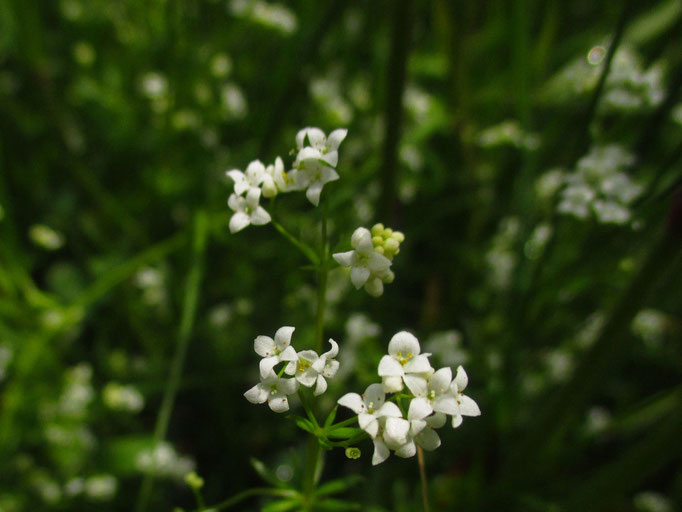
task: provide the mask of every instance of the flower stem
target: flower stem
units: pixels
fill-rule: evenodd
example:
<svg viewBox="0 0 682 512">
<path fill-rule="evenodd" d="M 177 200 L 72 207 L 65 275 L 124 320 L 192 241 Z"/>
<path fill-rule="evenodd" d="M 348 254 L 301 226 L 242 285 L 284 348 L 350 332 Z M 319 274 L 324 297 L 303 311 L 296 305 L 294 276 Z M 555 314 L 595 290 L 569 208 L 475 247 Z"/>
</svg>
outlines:
<svg viewBox="0 0 682 512">
<path fill-rule="evenodd" d="M 313 249 L 304 243 L 299 240 L 293 235 L 288 231 L 280 224 L 273 219 L 271 219 L 271 223 L 280 234 L 300 251 L 304 254 L 309 261 L 316 267 L 319 265 L 319 260 Z"/>
<path fill-rule="evenodd" d="M 154 446 L 156 446 L 165 438 L 181 377 L 189 343 L 197 306 L 199 287 L 202 279 L 203 269 L 203 256 L 205 251 L 208 227 L 208 220 L 205 212 L 200 211 L 195 215 L 194 224 L 194 231 L 192 243 L 192 262 L 186 285 L 178 340 L 169 378 L 165 390 L 161 407 L 158 415 L 154 432 Z M 142 512 L 146 509 L 153 485 L 153 474 L 149 473 L 144 478 L 137 501 L 136 510 Z"/>
<path fill-rule="evenodd" d="M 423 507 L 424 512 L 429 512 L 428 486 L 425 468 L 425 464 L 423 450 L 421 446 L 417 446 L 418 464 L 420 473 L 421 485 L 422 489 Z"/>
<path fill-rule="evenodd" d="M 308 510 L 312 511 L 315 490 L 321 468 L 320 463 L 323 455 L 320 451 L 320 445 L 316 437 L 311 436 L 308 441 L 308 445 L 306 457 L 306 464 L 303 483 L 304 503 L 304 510 Z"/>
</svg>

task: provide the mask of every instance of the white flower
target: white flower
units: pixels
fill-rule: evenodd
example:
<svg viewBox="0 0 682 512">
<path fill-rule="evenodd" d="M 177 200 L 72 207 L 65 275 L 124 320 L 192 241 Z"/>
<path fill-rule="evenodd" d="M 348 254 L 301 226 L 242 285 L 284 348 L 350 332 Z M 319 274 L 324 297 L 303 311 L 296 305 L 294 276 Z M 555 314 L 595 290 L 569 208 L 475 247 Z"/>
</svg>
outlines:
<svg viewBox="0 0 682 512">
<path fill-rule="evenodd" d="M 420 354 L 421 349 L 418 341 L 416 337 L 407 331 L 401 331 L 393 336 L 389 344 L 388 350 L 389 354 L 382 357 L 378 367 L 378 375 L 382 377 L 394 377 L 403 378 L 408 374 L 421 374 L 430 372 L 432 369 L 428 359 L 429 354 Z"/>
<path fill-rule="evenodd" d="M 339 179 L 338 173 L 322 161 L 322 154 L 316 149 L 309 147 L 304 147 L 298 154 L 294 164 L 294 170 L 298 171 L 295 175 L 296 187 L 302 189 L 306 188 L 306 196 L 313 205 L 318 206 L 321 192 L 325 184 Z"/>
<path fill-rule="evenodd" d="M 305 143 L 306 135 L 311 147 L 319 152 L 319 159 L 336 168 L 338 161 L 338 147 L 345 138 L 347 134 L 347 129 L 338 129 L 331 132 L 328 138 L 325 135 L 319 128 L 312 127 L 308 127 L 299 131 L 296 136 L 297 149 L 301 150 L 305 148 Z"/>
<path fill-rule="evenodd" d="M 280 192 L 284 193 L 292 191 L 297 189 L 296 175 L 298 171 L 294 170 L 289 172 L 285 172 L 284 164 L 281 158 L 277 157 L 274 164 L 269 165 L 265 170 L 264 179 L 262 185 L 263 197 L 273 197 Z"/>
<path fill-rule="evenodd" d="M 228 200 L 229 207 L 235 212 L 231 218 L 229 224 L 229 228 L 232 234 L 237 232 L 252 224 L 255 225 L 264 225 L 271 221 L 271 217 L 265 209 L 259 205 L 259 201 L 261 192 L 259 188 L 250 188 L 245 197 L 239 196 L 235 194 L 231 194 Z"/>
<path fill-rule="evenodd" d="M 226 172 L 226 175 L 234 181 L 234 190 L 235 194 L 240 195 L 254 188 L 258 189 L 265 179 L 266 177 L 266 171 L 263 163 L 259 160 L 253 160 L 248 166 L 245 174 L 238 169 L 234 169 Z"/>
<path fill-rule="evenodd" d="M 369 283 L 374 284 L 375 279 L 369 279 L 388 271 L 391 264 L 389 259 L 375 251 L 370 231 L 363 227 L 356 229 L 351 238 L 351 244 L 354 250 L 341 253 L 337 253 L 333 255 L 334 259 L 342 266 L 351 268 L 351 280 L 354 286 L 358 289 Z"/>
<path fill-rule="evenodd" d="M 308 387 L 315 385 L 314 395 L 319 395 L 325 392 L 327 388 L 325 377 L 332 378 L 336 375 L 340 364 L 334 358 L 338 353 L 338 344 L 332 339 L 328 339 L 333 348 L 319 357 L 316 352 L 312 350 L 308 350 L 302 351 L 297 354 L 297 360 L 289 362 L 285 370 L 286 374 L 294 376 L 297 381 L 302 385 Z"/>
<path fill-rule="evenodd" d="M 410 432 L 410 422 L 401 417 L 395 417 L 383 416 L 378 420 L 379 426 L 377 435 L 373 437 L 374 451 L 372 461 L 372 465 L 377 465 L 383 462 L 389 457 L 391 449 L 395 450 L 397 455 L 404 457 L 408 457 L 409 447 L 402 451 L 403 447 L 408 443 Z"/>
<path fill-rule="evenodd" d="M 453 429 L 461 425 L 464 416 L 479 416 L 481 412 L 479 407 L 475 401 L 462 393 L 468 383 L 468 377 L 462 366 L 459 366 L 455 378 L 451 384 L 450 390 L 455 397 L 459 407 L 458 414 L 453 415 L 452 422 Z"/>
<path fill-rule="evenodd" d="M 397 405 L 391 402 L 386 402 L 385 398 L 385 394 L 380 384 L 371 384 L 366 389 L 364 395 L 359 395 L 356 393 L 348 393 L 343 396 L 337 401 L 339 405 L 349 408 L 358 415 L 358 425 L 374 439 L 379 433 L 379 418 L 386 417 L 401 418 L 402 414 Z"/>
<path fill-rule="evenodd" d="M 425 403 L 413 399 L 409 407 L 407 420 L 409 425 L 409 429 L 406 437 L 403 442 L 397 445 L 396 444 L 401 439 L 393 439 L 390 434 L 385 434 L 384 438 L 387 442 L 388 446 L 393 448 L 397 456 L 404 458 L 412 457 L 416 452 L 416 447 L 415 442 L 416 438 L 427 426 L 425 419 L 431 412 L 430 407 L 425 407 Z"/>
<path fill-rule="evenodd" d="M 298 387 L 298 382 L 294 379 L 286 379 L 278 377 L 273 373 L 262 379 L 260 383 L 251 388 L 243 394 L 249 402 L 256 404 L 260 404 L 267 401 L 271 410 L 279 413 L 289 411 L 289 405 L 287 396 L 295 393 Z"/>
<path fill-rule="evenodd" d="M 434 373 L 426 380 L 420 376 L 412 375 L 405 375 L 404 379 L 407 386 L 416 398 L 412 402 L 411 406 L 416 403 L 420 410 L 427 411 L 426 416 L 434 411 L 454 416 L 458 415 L 460 411 L 457 399 L 451 391 L 452 375 L 452 370 L 448 367 L 440 369 Z"/>
<path fill-rule="evenodd" d="M 299 131 L 296 138 L 298 153 L 294 163 L 294 168 L 297 172 L 295 176 L 296 186 L 302 189 L 306 188 L 306 195 L 310 202 L 316 206 L 318 205 L 321 192 L 325 184 L 339 179 L 339 175 L 334 169 L 338 162 L 338 147 L 348 132 L 344 129 L 337 129 L 330 134 L 328 139 L 320 128 L 308 127 Z M 306 145 L 306 140 L 311 145 Z"/>
<path fill-rule="evenodd" d="M 254 343 L 254 351 L 263 358 L 259 365 L 261 378 L 265 378 L 270 375 L 274 375 L 273 368 L 282 361 L 297 361 L 297 354 L 290 343 L 295 327 L 285 326 L 280 328 L 276 331 L 274 340 L 268 336 L 260 335 L 255 338 Z"/>
</svg>

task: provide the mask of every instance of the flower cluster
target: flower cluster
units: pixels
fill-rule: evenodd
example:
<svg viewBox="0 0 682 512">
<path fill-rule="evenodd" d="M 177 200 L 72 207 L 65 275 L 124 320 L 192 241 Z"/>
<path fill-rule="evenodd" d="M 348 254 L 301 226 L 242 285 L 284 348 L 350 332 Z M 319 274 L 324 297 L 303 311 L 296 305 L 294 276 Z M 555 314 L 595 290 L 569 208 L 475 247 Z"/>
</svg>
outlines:
<svg viewBox="0 0 682 512">
<path fill-rule="evenodd" d="M 632 182 L 624 170 L 634 163 L 634 157 L 618 145 L 608 145 L 594 148 L 587 155 L 579 160 L 575 171 L 565 177 L 565 187 L 561 192 L 561 197 L 558 207 L 558 212 L 572 215 L 581 219 L 587 218 L 592 211 L 600 223 L 626 224 L 631 218 L 630 204 L 642 194 L 642 187 Z"/>
<path fill-rule="evenodd" d="M 288 396 L 297 392 L 299 385 L 312 388 L 314 385 L 314 396 L 320 395 L 328 389 L 326 379 L 334 377 L 339 369 L 339 363 L 335 359 L 338 353 L 338 344 L 330 338 L 331 349 L 321 355 L 312 350 L 296 351 L 291 344 L 291 340 L 295 327 L 285 326 L 277 330 L 274 339 L 268 336 L 260 335 L 254 341 L 254 350 L 262 358 L 259 365 L 260 371 L 260 383 L 254 386 L 244 393 L 247 400 L 255 404 L 267 403 L 273 412 L 285 412 L 289 410 Z M 280 371 L 276 374 L 274 368 L 284 362 Z M 283 378 L 283 373 L 291 378 Z"/>
<path fill-rule="evenodd" d="M 382 224 L 377 224 L 372 227 L 371 231 L 363 227 L 356 228 L 351 238 L 351 244 L 353 250 L 333 255 L 334 259 L 343 267 L 350 267 L 351 282 L 358 289 L 364 286 L 366 291 L 372 296 L 377 297 L 383 294 L 384 283 L 391 283 L 395 277 L 390 268 L 394 256 L 399 253 L 400 243 L 404 241 L 404 234 L 386 227 Z"/>
<path fill-rule="evenodd" d="M 378 368 L 378 374 L 382 379 L 382 383 L 371 384 L 362 395 L 347 393 L 338 400 L 338 404 L 350 409 L 358 415 L 358 424 L 372 439 L 374 444 L 373 465 L 379 464 L 388 458 L 392 449 L 399 457 L 412 457 L 416 452 L 416 444 L 427 450 L 434 450 L 440 446 L 441 442 L 436 430 L 444 425 L 450 415 L 453 428 L 460 426 L 464 416 L 480 416 L 480 409 L 474 400 L 463 394 L 469 379 L 460 365 L 454 378 L 450 367 L 433 370 L 428 358 L 430 354 L 422 352 L 417 337 L 403 330 L 392 337 L 388 348 L 388 354 L 381 358 Z M 395 402 L 386 399 L 386 393 L 394 393 Z M 410 403 L 405 416 L 406 400 Z M 403 392 L 406 386 L 410 393 Z"/>
<path fill-rule="evenodd" d="M 245 172 L 235 169 L 225 172 L 234 182 L 234 190 L 228 200 L 228 205 L 234 212 L 229 224 L 230 232 L 235 233 L 250 225 L 264 225 L 271 221 L 270 215 L 260 204 L 260 197 L 272 198 L 281 193 L 305 190 L 308 200 L 317 207 L 319 203 L 321 191 L 326 183 L 337 180 L 339 176 L 335 169 L 338 163 L 338 148 L 348 132 L 344 129 L 336 129 L 327 137 L 320 128 L 309 127 L 300 130 L 296 136 L 297 155 L 291 170 L 286 171 L 283 160 L 278 156 L 273 164 L 266 166 L 259 160 L 251 161 Z"/>
</svg>

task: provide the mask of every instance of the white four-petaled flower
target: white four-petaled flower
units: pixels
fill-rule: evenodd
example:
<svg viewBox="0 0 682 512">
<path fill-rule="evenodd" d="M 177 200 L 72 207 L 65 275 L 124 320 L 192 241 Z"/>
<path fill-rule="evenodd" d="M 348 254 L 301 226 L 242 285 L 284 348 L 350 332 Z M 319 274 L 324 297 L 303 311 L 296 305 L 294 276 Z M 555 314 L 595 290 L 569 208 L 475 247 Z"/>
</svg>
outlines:
<svg viewBox="0 0 682 512">
<path fill-rule="evenodd" d="M 254 351 L 263 358 L 259 365 L 261 378 L 265 378 L 269 375 L 274 374 L 273 369 L 276 365 L 284 361 L 289 362 L 297 360 L 297 354 L 295 350 L 291 345 L 291 338 L 295 328 L 290 326 L 285 326 L 280 328 L 276 331 L 274 341 L 270 336 L 259 335 L 254 341 Z"/>
<path fill-rule="evenodd" d="M 339 367 L 339 363 L 334 359 L 338 353 L 338 345 L 333 339 L 329 339 L 329 343 L 333 346 L 330 350 L 320 356 L 313 350 L 306 350 L 297 353 L 297 359 L 289 362 L 285 369 L 285 373 L 294 377 L 302 385 L 308 387 L 315 386 L 314 395 L 319 395 L 325 392 L 327 388 L 327 383 L 324 377 L 331 378 L 335 376 Z"/>
<path fill-rule="evenodd" d="M 401 331 L 393 336 L 389 344 L 388 350 L 389 354 L 382 357 L 378 367 L 378 375 L 385 379 L 385 383 L 389 390 L 399 391 L 402 387 L 402 381 L 406 375 L 414 374 L 423 379 L 423 375 L 418 374 L 428 374 L 432 369 L 428 359 L 429 354 L 420 354 L 421 349 L 418 341 L 416 337 L 407 331 Z"/>
<path fill-rule="evenodd" d="M 262 379 L 260 383 L 254 386 L 243 394 L 249 402 L 256 404 L 260 404 L 267 401 L 271 410 L 279 413 L 289 411 L 289 405 L 287 396 L 295 393 L 298 387 L 298 382 L 294 379 L 287 379 L 281 378 L 273 373 Z"/>
<path fill-rule="evenodd" d="M 351 245 L 354 249 L 350 251 L 334 254 L 333 258 L 342 266 L 351 268 L 351 281 L 356 288 L 359 289 L 370 282 L 374 284 L 376 277 L 388 272 L 392 262 L 387 258 L 374 250 L 371 232 L 363 226 L 355 230 L 351 238 Z M 372 295 L 376 295 L 371 288 L 366 288 Z M 383 285 L 381 285 L 381 289 L 378 295 L 383 291 Z"/>
<path fill-rule="evenodd" d="M 229 224 L 229 228 L 232 234 L 237 232 L 252 224 L 255 225 L 264 225 L 271 221 L 271 217 L 265 209 L 259 205 L 259 201 L 261 192 L 260 188 L 250 188 L 245 197 L 240 196 L 236 194 L 231 194 L 228 200 L 228 206 L 235 212 L 231 218 Z"/>
</svg>

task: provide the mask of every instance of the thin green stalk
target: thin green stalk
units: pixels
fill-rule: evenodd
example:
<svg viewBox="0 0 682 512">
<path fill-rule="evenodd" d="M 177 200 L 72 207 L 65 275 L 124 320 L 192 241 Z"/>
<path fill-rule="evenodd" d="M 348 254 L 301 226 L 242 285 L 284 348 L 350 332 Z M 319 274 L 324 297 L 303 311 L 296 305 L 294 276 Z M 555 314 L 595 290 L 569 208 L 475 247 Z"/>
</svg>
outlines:
<svg viewBox="0 0 682 512">
<path fill-rule="evenodd" d="M 313 249 L 299 240 L 293 235 L 288 231 L 280 224 L 273 219 L 272 218 L 271 223 L 280 234 L 288 241 L 293 245 L 316 267 L 319 265 L 319 260 Z"/>
<path fill-rule="evenodd" d="M 306 457 L 306 464 L 304 476 L 303 490 L 304 496 L 304 505 L 306 510 L 313 510 L 312 507 L 319 472 L 321 455 L 320 449 L 320 445 L 316 437 L 311 436 L 308 441 L 308 445 Z"/>
<path fill-rule="evenodd" d="M 418 463 L 420 475 L 421 485 L 422 490 L 423 508 L 424 512 L 429 512 L 430 508 L 429 506 L 428 487 L 423 450 L 421 446 L 417 446 Z"/>
<path fill-rule="evenodd" d="M 195 512 L 212 511 L 218 511 L 226 509 L 241 502 L 250 497 L 255 496 L 271 496 L 289 498 L 296 498 L 299 494 L 296 492 L 291 490 L 267 488 L 253 488 L 241 492 L 230 498 L 218 504 L 205 508 L 200 508 Z"/>
<path fill-rule="evenodd" d="M 167 386 L 166 386 L 161 407 L 158 415 L 154 432 L 154 447 L 165 438 L 179 385 L 189 343 L 197 307 L 199 289 L 203 273 L 203 263 L 208 227 L 208 220 L 205 212 L 200 211 L 195 215 L 192 248 L 192 262 L 186 285 L 180 326 L 177 345 Z M 153 474 L 147 474 L 144 478 L 137 502 L 136 511 L 143 512 L 146 508 L 153 485 Z"/>
</svg>

